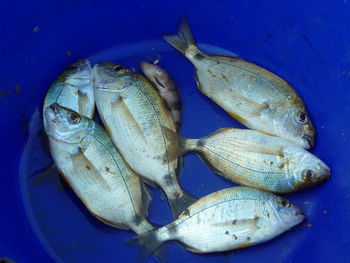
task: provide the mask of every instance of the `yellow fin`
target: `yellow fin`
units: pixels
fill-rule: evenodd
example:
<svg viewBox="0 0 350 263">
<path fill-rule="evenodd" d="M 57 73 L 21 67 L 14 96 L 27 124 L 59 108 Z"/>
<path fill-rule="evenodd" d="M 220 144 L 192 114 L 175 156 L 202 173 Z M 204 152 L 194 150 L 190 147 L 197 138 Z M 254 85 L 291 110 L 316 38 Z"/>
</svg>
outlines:
<svg viewBox="0 0 350 263">
<path fill-rule="evenodd" d="M 231 111 L 227 111 L 232 117 L 241 123 L 245 125 L 247 122 L 248 121 L 244 118 Z"/>
<path fill-rule="evenodd" d="M 239 245 L 233 249 L 238 249 L 248 247 L 254 244 L 254 242 L 249 242 L 247 243 L 246 243 Z"/>
</svg>

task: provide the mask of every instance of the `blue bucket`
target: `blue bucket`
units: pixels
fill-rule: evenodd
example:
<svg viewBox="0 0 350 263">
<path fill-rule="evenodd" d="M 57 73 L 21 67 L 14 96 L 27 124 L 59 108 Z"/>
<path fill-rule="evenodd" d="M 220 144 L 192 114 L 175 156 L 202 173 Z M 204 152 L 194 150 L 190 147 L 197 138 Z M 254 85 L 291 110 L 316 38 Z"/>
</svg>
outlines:
<svg viewBox="0 0 350 263">
<path fill-rule="evenodd" d="M 303 225 L 269 242 L 253 247 L 222 253 L 199 255 L 191 253 L 174 243 L 167 244 L 169 262 L 350 262 L 350 160 L 349 128 L 350 122 L 350 1 L 292 1 L 288 2 L 280 1 L 192 1 L 179 0 L 172 3 L 163 1 L 57 1 L 7 1 L 2 7 L 0 45 L 0 124 L 1 130 L 0 215 L 0 258 L 8 258 L 16 262 L 136 262 L 137 249 L 125 246 L 123 241 L 135 235 L 131 232 L 108 227 L 92 217 L 70 189 L 62 186 L 57 175 L 40 184 L 32 185 L 31 180 L 49 165 L 51 160 L 42 131 L 41 108 L 45 94 L 49 86 L 68 64 L 82 57 L 90 58 L 93 63 L 110 60 L 138 70 L 138 62 L 159 60 L 161 66 L 169 71 L 180 88 L 183 101 L 183 136 L 200 138 L 222 127 L 243 127 L 201 93 L 195 86 L 193 66 L 161 38 L 162 33 L 175 33 L 181 15 L 185 14 L 188 18 L 194 35 L 201 49 L 208 53 L 236 55 L 262 66 L 281 76 L 291 83 L 304 100 L 317 131 L 316 145 L 311 151 L 332 167 L 332 179 L 321 185 L 285 196 L 304 210 L 309 219 Z M 231 187 L 232 183 L 214 174 L 194 155 L 190 153 L 185 159 L 181 185 L 195 196 L 200 197 L 223 188 Z M 161 225 L 169 223 L 172 217 L 166 202 L 158 189 L 153 189 L 153 200 L 150 207 L 150 222 Z M 153 256 L 145 262 L 159 262 Z"/>
</svg>

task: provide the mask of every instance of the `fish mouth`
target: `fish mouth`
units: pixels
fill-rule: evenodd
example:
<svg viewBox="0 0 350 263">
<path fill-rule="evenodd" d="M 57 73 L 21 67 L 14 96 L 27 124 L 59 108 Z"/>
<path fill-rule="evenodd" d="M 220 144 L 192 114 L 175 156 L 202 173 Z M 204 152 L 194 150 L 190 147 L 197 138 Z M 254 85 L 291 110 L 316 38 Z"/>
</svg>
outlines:
<svg viewBox="0 0 350 263">
<path fill-rule="evenodd" d="M 48 112 L 46 113 L 49 117 L 50 121 L 55 124 L 59 123 L 60 121 L 58 117 L 57 118 L 58 112 L 58 108 L 59 104 L 57 103 L 53 103 L 55 104 L 52 104 L 48 107 L 46 111 Z"/>
<path fill-rule="evenodd" d="M 306 142 L 308 146 L 308 148 L 309 148 L 313 146 L 314 144 L 314 136 L 309 135 L 305 134 L 300 137 L 305 141 L 303 142 Z"/>
<path fill-rule="evenodd" d="M 331 169 L 327 166 L 328 167 L 323 167 L 320 173 L 322 174 L 322 177 L 320 181 L 321 181 L 325 180 L 330 179 L 331 173 Z"/>
<path fill-rule="evenodd" d="M 301 211 L 297 211 L 295 215 L 300 219 L 300 223 L 301 222 L 305 221 L 306 217 L 305 213 L 304 212 L 300 210 Z"/>
</svg>

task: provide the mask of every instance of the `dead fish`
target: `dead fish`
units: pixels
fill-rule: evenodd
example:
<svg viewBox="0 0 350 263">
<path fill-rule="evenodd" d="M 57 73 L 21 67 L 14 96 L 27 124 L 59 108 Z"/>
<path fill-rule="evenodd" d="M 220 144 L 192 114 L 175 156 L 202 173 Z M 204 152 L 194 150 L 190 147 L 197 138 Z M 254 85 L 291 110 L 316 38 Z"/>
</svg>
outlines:
<svg viewBox="0 0 350 263">
<path fill-rule="evenodd" d="M 191 151 L 196 152 L 207 165 L 215 172 L 236 183 L 261 189 L 277 193 L 286 193 L 296 191 L 316 185 L 330 177 L 330 168 L 321 160 L 300 146 L 278 137 L 265 134 L 255 130 L 226 128 L 200 139 L 192 139 L 180 138 L 180 142 L 183 153 Z M 178 135 L 167 129 L 167 136 L 178 136 Z"/>
<path fill-rule="evenodd" d="M 165 193 L 173 213 L 176 216 L 188 206 L 193 203 L 195 199 L 184 191 L 179 185 L 176 173 L 178 162 L 178 145 L 177 138 L 173 138 L 167 139 L 164 134 L 165 128 L 175 132 L 175 125 L 170 113 L 167 109 L 164 101 L 160 96 L 158 92 L 148 80 L 142 76 L 115 63 L 107 62 L 94 65 L 95 85 L 95 98 L 97 107 L 102 120 L 110 134 L 114 143 L 131 168 L 149 182 L 160 186 Z"/>
<path fill-rule="evenodd" d="M 176 131 L 179 132 L 181 127 L 181 97 L 177 88 L 173 80 L 167 71 L 163 69 L 157 65 L 151 63 L 145 62 L 141 62 L 140 67 L 143 73 L 152 83 L 158 90 L 161 97 L 165 100 L 167 107 L 169 110 L 175 123 Z"/>
<path fill-rule="evenodd" d="M 58 103 L 62 106 L 69 108 L 87 117 L 91 118 L 93 117 L 95 105 L 94 100 L 94 85 L 92 68 L 88 59 L 81 59 L 67 67 L 64 71 L 51 85 L 44 100 L 43 111 L 49 106 L 54 103 Z M 43 120 L 45 131 L 47 130 L 45 116 L 43 113 Z"/>
<path fill-rule="evenodd" d="M 90 213 L 103 222 L 111 226 L 123 229 L 130 229 L 139 234 L 154 228 L 146 219 L 148 206 L 151 197 L 147 189 L 140 179 L 124 161 L 104 129 L 92 120 L 79 114 L 73 110 L 63 107 L 55 103 L 45 109 L 44 113 L 46 117 L 47 132 L 50 137 L 50 150 L 53 158 L 59 170 L 64 178 L 90 212 Z"/>
<path fill-rule="evenodd" d="M 306 218 L 301 209 L 285 199 L 268 192 L 253 188 L 245 187 L 233 187 L 227 189 L 221 190 L 201 198 L 182 213 L 178 219 L 167 225 L 151 231 L 142 234 L 128 241 L 129 244 L 136 244 L 143 248 L 143 257 L 151 253 L 168 241 L 177 241 L 184 245 L 186 249 L 194 253 L 203 253 L 220 252 L 255 245 L 269 240 L 279 235 L 302 222 Z"/>
<path fill-rule="evenodd" d="M 259 66 L 236 57 L 232 57 L 216 55 L 208 55 L 200 51 L 196 45 L 192 36 L 190 29 L 186 20 L 183 20 L 177 35 L 164 35 L 165 40 L 182 53 L 187 58 L 191 61 L 196 70 L 196 78 L 198 86 L 201 92 L 210 98 L 236 119 L 244 125 L 252 129 L 259 130 L 269 134 L 273 134 L 298 144 L 305 148 L 311 147 L 314 143 L 315 130 L 312 124 L 302 100 L 292 87 L 283 79 L 267 70 Z"/>
</svg>

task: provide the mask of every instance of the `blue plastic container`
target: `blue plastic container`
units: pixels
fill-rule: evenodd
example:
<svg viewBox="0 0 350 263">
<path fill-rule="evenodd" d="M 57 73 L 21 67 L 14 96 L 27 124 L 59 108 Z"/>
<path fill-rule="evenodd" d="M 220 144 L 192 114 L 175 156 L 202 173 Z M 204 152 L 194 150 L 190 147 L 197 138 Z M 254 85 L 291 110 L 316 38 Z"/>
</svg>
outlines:
<svg viewBox="0 0 350 263">
<path fill-rule="evenodd" d="M 44 96 L 50 84 L 68 64 L 82 57 L 89 57 L 92 61 L 113 60 L 137 69 L 139 60 L 160 59 L 160 64 L 171 73 L 181 89 L 184 105 L 183 135 L 190 137 L 204 136 L 222 127 L 242 127 L 196 88 L 191 64 L 162 40 L 161 33 L 176 31 L 180 15 L 184 14 L 188 17 L 194 35 L 201 48 L 210 53 L 233 53 L 269 69 L 289 81 L 304 99 L 317 130 L 316 146 L 311 151 L 332 167 L 332 179 L 320 186 L 286 196 L 303 208 L 309 220 L 301 226 L 265 244 L 221 254 L 195 255 L 173 243 L 168 245 L 168 262 L 350 262 L 350 174 L 349 148 L 350 106 L 350 4 L 347 0 L 331 1 L 320 0 L 300 1 L 193 1 L 177 0 L 172 3 L 163 1 L 50 1 L 39 0 L 35 1 L 8 1 L 2 4 L 0 27 L 0 124 L 1 130 L 0 171 L 0 257 L 6 257 L 18 262 L 135 262 L 137 249 L 124 246 L 123 241 L 133 236 L 131 232 L 111 228 L 101 223 L 89 214 L 69 188 L 61 188 L 57 177 L 36 185 L 31 184 L 31 179 L 51 162 L 42 132 L 40 113 Z M 185 189 L 199 197 L 234 184 L 214 174 L 194 155 L 187 155 L 181 182 Z M 153 190 L 153 201 L 150 208 L 150 222 L 162 225 L 172 221 L 169 209 L 159 190 Z M 152 256 L 146 262 L 158 262 Z"/>
</svg>

